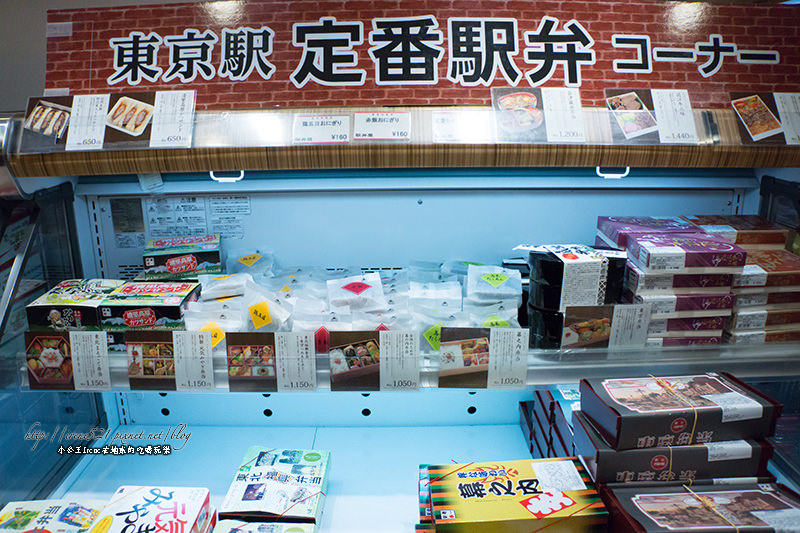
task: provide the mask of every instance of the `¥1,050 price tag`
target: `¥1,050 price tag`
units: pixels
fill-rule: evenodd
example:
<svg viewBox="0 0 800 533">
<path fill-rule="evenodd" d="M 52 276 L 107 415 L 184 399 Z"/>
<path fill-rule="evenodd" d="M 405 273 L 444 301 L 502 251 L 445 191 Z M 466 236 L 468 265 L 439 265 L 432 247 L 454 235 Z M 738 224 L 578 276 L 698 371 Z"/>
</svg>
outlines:
<svg viewBox="0 0 800 533">
<path fill-rule="evenodd" d="M 407 141 L 410 140 L 410 129 L 411 123 L 410 112 L 356 112 L 354 116 L 354 132 L 353 136 L 355 140 Z"/>
<path fill-rule="evenodd" d="M 69 336 L 71 351 L 75 390 L 111 390 L 111 385 L 109 367 L 107 339 L 106 331 L 70 331 Z"/>
<path fill-rule="evenodd" d="M 214 379 L 212 349 L 212 333 L 208 331 L 189 332 L 185 331 L 175 331 L 173 335 L 176 385 L 177 391 L 209 391 L 214 389 Z"/>
<path fill-rule="evenodd" d="M 194 122 L 195 98 L 195 91 L 188 90 L 186 91 L 160 91 L 156 93 L 153 114 L 150 147 L 155 148 L 187 148 L 191 147 Z"/>
<path fill-rule="evenodd" d="M 487 388 L 499 388 L 503 389 L 516 388 L 524 388 L 526 383 L 529 340 L 529 330 L 518 328 L 491 328 L 489 343 L 489 363 Z"/>
<path fill-rule="evenodd" d="M 99 150 L 103 148 L 106 125 L 106 119 L 110 98 L 109 94 L 103 95 L 77 95 L 73 97 L 72 110 L 68 130 L 65 149 L 70 151 Z"/>
<path fill-rule="evenodd" d="M 313 333 L 307 332 L 296 332 L 288 333 L 280 332 L 275 334 L 278 392 L 314 392 L 317 387 L 315 348 Z"/>
<path fill-rule="evenodd" d="M 297 145 L 310 144 L 337 144 L 350 143 L 350 115 L 337 115 L 295 114 L 293 125 L 293 144 Z"/>
<path fill-rule="evenodd" d="M 546 119 L 546 130 L 548 143 L 584 143 L 586 139 L 583 112 L 579 90 L 575 88 L 554 88 L 542 88 L 543 109 Z"/>
<path fill-rule="evenodd" d="M 418 390 L 420 381 L 419 335 L 415 332 L 409 331 L 379 331 L 380 357 L 380 389 L 393 391 L 412 390 Z"/>
<path fill-rule="evenodd" d="M 660 142 L 666 144 L 697 144 L 699 140 L 697 134 L 693 113 L 687 90 L 653 89 L 651 93 L 658 126 Z"/>
</svg>

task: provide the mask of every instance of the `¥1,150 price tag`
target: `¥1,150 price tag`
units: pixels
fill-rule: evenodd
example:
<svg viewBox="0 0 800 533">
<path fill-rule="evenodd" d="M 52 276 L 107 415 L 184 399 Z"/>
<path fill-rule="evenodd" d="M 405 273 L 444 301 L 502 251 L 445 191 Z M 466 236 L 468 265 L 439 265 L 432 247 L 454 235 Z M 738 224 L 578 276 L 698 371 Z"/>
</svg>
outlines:
<svg viewBox="0 0 800 533">
<path fill-rule="evenodd" d="M 410 112 L 356 112 L 354 116 L 354 132 L 353 136 L 355 140 L 407 141 L 410 140 L 410 129 L 411 123 Z"/>
<path fill-rule="evenodd" d="M 305 114 L 295 114 L 293 125 L 293 144 L 297 145 L 310 144 L 342 144 L 350 142 L 350 115 L 327 115 Z"/>
<path fill-rule="evenodd" d="M 489 362 L 487 387 L 504 389 L 515 388 L 524 388 L 526 384 L 529 341 L 529 330 L 518 328 L 491 328 L 489 343 Z"/>
<path fill-rule="evenodd" d="M 72 109 L 67 136 L 65 150 L 72 151 L 99 150 L 103 148 L 106 125 L 106 119 L 110 98 L 109 94 L 102 95 L 77 95 L 73 97 Z"/>
<path fill-rule="evenodd" d="M 185 91 L 160 91 L 156 92 L 155 98 L 150 145 L 153 148 L 187 148 L 191 147 L 194 122 L 195 98 L 195 91 L 187 90 Z"/>
<path fill-rule="evenodd" d="M 316 390 L 317 384 L 314 335 L 310 332 L 277 332 L 275 336 L 276 356 L 277 370 L 276 368 L 278 392 L 312 392 Z"/>
<path fill-rule="evenodd" d="M 175 331 L 173 335 L 176 387 L 177 391 L 209 391 L 214 390 L 214 379 L 212 349 L 212 333 L 208 331 L 191 332 L 187 331 Z"/>
<path fill-rule="evenodd" d="M 412 390 L 418 390 L 420 381 L 419 335 L 415 332 L 409 331 L 379 331 L 380 363 L 380 389 L 393 391 Z"/>
<path fill-rule="evenodd" d="M 697 134 L 693 113 L 687 90 L 653 89 L 651 93 L 658 126 L 660 142 L 666 144 L 697 144 L 699 140 Z"/>
<path fill-rule="evenodd" d="M 69 336 L 71 351 L 75 390 L 111 390 L 111 385 L 109 367 L 107 340 L 106 331 L 70 331 Z"/>
</svg>

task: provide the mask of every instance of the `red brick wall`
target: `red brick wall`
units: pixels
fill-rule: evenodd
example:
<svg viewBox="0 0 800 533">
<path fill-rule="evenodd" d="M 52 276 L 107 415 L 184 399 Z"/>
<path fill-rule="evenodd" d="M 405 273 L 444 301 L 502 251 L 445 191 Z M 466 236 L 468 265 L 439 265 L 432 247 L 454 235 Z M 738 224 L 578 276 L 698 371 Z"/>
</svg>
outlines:
<svg viewBox="0 0 800 533">
<path fill-rule="evenodd" d="M 572 17 L 583 25 L 595 41 L 596 65 L 583 67 L 581 92 L 584 105 L 602 105 L 604 88 L 688 88 L 694 107 L 724 107 L 729 105 L 729 91 L 797 92 L 800 84 L 800 30 L 797 7 L 731 4 L 696 4 L 655 0 L 582 1 L 562 0 L 418 0 L 292 1 L 269 0 L 247 3 L 243 9 L 225 13 L 225 8 L 235 3 L 184 4 L 48 11 L 48 22 L 73 22 L 73 36 L 48 38 L 46 88 L 68 88 L 75 94 L 190 88 L 197 89 L 198 109 L 290 106 L 488 104 L 491 90 L 483 86 L 467 88 L 447 80 L 447 17 L 512 17 L 518 19 L 519 53 L 514 61 L 523 73 L 534 67 L 523 62 L 524 31 L 535 31 L 544 15 L 559 18 L 558 31 Z M 185 29 L 212 30 L 221 38 L 221 28 L 256 27 L 269 26 L 275 33 L 270 61 L 278 70 L 268 82 L 254 72 L 246 81 L 234 82 L 218 76 L 208 82 L 198 76 L 193 83 L 184 86 L 177 78 L 169 83 L 142 81 L 135 89 L 123 82 L 109 87 L 106 79 L 114 73 L 110 38 L 126 37 L 130 31 L 155 32 L 163 37 L 182 34 Z M 376 86 L 374 66 L 368 54 L 368 36 L 373 18 L 422 16 L 435 15 L 444 38 L 438 85 Z M 364 26 L 364 44 L 355 48 L 359 57 L 359 68 L 366 69 L 366 81 L 362 87 L 328 87 L 310 81 L 299 90 L 288 79 L 300 62 L 302 50 L 292 45 L 292 23 L 317 21 L 321 16 L 334 16 L 339 21 L 361 21 Z M 709 78 L 703 78 L 696 67 L 706 59 L 702 57 L 695 63 L 655 63 L 651 74 L 616 74 L 611 67 L 614 59 L 634 59 L 634 50 L 612 48 L 610 39 L 614 33 L 650 35 L 652 46 L 690 48 L 717 32 L 741 49 L 766 49 L 780 52 L 779 65 L 740 65 L 734 57 L 725 57 L 721 71 Z M 545 86 L 564 86 L 564 71 L 560 65 Z M 158 52 L 159 66 L 166 71 L 169 51 L 163 44 Z M 216 43 L 211 62 L 218 68 L 220 43 Z M 498 73 L 493 86 L 508 86 L 504 78 Z M 221 20 L 210 16 L 216 9 L 223 13 Z M 530 86 L 524 77 L 517 86 Z M 677 17 L 681 13 L 694 15 L 688 19 Z"/>
</svg>

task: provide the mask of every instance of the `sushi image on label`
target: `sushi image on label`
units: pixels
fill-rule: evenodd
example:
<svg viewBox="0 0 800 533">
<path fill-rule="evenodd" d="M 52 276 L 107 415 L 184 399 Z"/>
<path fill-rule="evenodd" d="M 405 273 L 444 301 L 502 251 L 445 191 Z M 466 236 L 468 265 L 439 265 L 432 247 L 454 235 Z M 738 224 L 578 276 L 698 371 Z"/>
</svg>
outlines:
<svg viewBox="0 0 800 533">
<path fill-rule="evenodd" d="M 154 106 L 134 99 L 126 96 L 124 96 L 117 101 L 108 114 L 106 118 L 106 125 L 117 130 L 132 136 L 140 136 L 144 131 L 153 116 Z"/>
<path fill-rule="evenodd" d="M 731 103 L 742 123 L 753 141 L 757 141 L 777 134 L 783 132 L 782 125 L 764 101 L 758 94 L 732 100 Z"/>
<path fill-rule="evenodd" d="M 650 133 L 659 131 L 655 118 L 647 107 L 642 99 L 635 91 L 626 93 L 607 97 L 606 102 L 622 132 L 626 139 L 632 139 Z"/>
<path fill-rule="evenodd" d="M 39 101 L 25 119 L 24 128 L 38 133 L 58 139 L 62 137 L 67 128 L 71 113 L 71 108 L 47 101 Z"/>
</svg>

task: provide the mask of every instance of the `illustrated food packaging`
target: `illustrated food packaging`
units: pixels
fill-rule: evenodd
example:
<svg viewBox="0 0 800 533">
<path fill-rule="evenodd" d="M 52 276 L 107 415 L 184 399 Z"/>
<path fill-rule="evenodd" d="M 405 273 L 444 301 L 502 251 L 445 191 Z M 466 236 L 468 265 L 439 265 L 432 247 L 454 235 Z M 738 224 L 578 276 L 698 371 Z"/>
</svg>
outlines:
<svg viewBox="0 0 800 533">
<path fill-rule="evenodd" d="M 557 523 L 562 529 L 570 531 L 605 531 L 607 513 L 586 471 L 577 459 L 540 459 L 469 463 L 463 464 L 428 465 L 433 522 L 437 532 L 469 532 L 480 531 L 484 533 L 535 531 Z"/>
<path fill-rule="evenodd" d="M 146 280 L 164 280 L 192 278 L 196 279 L 199 274 L 218 274 L 222 272 L 222 260 L 219 234 L 161 238 L 148 241 L 143 252 L 144 276 Z"/>
<path fill-rule="evenodd" d="M 771 249 L 780 250 L 785 247 L 788 237 L 788 228 L 777 223 L 769 221 L 757 215 L 694 215 L 682 217 L 696 225 L 704 231 L 711 234 L 716 235 L 745 248 L 749 251 L 759 249 Z"/>
<path fill-rule="evenodd" d="M 708 273 L 741 273 L 746 261 L 747 252 L 738 246 L 723 239 L 706 234 L 697 233 L 693 234 L 645 234 L 633 236 L 627 240 L 626 247 L 629 259 L 646 272 L 672 272 L 689 274 Z"/>
<path fill-rule="evenodd" d="M 73 279 L 63 281 L 26 306 L 29 329 L 79 330 L 88 329 L 100 329 L 100 320 L 98 308 L 105 297 L 125 282 L 120 280 L 100 279 Z"/>
<path fill-rule="evenodd" d="M 675 233 L 694 233 L 698 231 L 696 226 L 679 217 L 653 217 L 599 216 L 597 223 L 597 238 L 607 246 L 625 250 L 629 237 L 644 234 Z"/>
<path fill-rule="evenodd" d="M 696 375 L 669 377 L 640 377 L 625 379 L 584 379 L 580 381 L 581 410 L 612 448 L 619 449 L 651 448 L 661 443 L 680 445 L 752 438 L 757 439 L 772 435 L 783 406 L 729 374 L 708 373 Z"/>
<path fill-rule="evenodd" d="M 139 531 L 174 531 L 180 527 L 186 533 L 204 533 L 212 516 L 209 491 L 205 488 L 189 487 L 133 486 L 120 486 L 113 495 L 91 529 L 89 533 L 127 533 L 132 530 Z"/>
<path fill-rule="evenodd" d="M 748 252 L 746 264 L 741 274 L 734 277 L 733 287 L 738 288 L 766 287 L 771 288 L 796 287 L 800 291 L 800 257 L 787 250 L 758 250 Z"/>
<path fill-rule="evenodd" d="M 686 294 L 699 293 L 707 294 L 716 293 L 728 293 L 734 282 L 734 275 L 709 273 L 703 274 L 684 274 L 672 272 L 646 272 L 634 263 L 628 260 L 625 276 L 625 289 L 635 294 L 652 293 Z M 745 272 L 748 267 L 744 267 Z M 748 254 L 748 262 L 750 258 Z"/>
<path fill-rule="evenodd" d="M 22 533 L 34 531 L 47 531 L 51 533 L 86 533 L 95 522 L 105 506 L 106 502 L 99 500 L 50 499 L 46 500 L 24 501 L 10 502 L 0 510 L 0 533 Z"/>
<path fill-rule="evenodd" d="M 183 312 L 188 302 L 197 300 L 200 289 L 199 283 L 184 281 L 182 282 L 127 282 L 113 290 L 110 294 L 106 296 L 99 307 L 101 326 L 104 330 L 149 329 L 183 329 Z"/>
<path fill-rule="evenodd" d="M 238 520 L 220 520 L 213 529 L 213 533 L 315 533 L 315 526 L 312 524 L 288 523 L 250 523 Z"/>
</svg>

